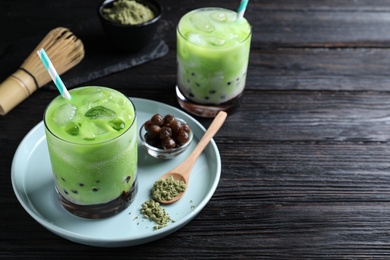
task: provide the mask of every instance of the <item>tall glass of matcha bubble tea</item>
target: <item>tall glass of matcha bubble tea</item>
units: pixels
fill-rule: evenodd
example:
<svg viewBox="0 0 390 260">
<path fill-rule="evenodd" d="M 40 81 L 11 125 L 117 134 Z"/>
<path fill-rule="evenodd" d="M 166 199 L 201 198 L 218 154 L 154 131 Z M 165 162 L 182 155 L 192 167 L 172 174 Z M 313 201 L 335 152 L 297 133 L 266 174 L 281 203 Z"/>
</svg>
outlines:
<svg viewBox="0 0 390 260">
<path fill-rule="evenodd" d="M 104 87 L 91 86 L 78 88 L 70 90 L 71 101 L 59 96 L 52 101 L 47 108 L 44 115 L 45 131 L 54 178 L 55 187 L 61 205 L 70 212 L 80 217 L 93 218 L 101 218 L 114 215 L 122 211 L 130 205 L 137 193 L 137 142 L 136 113 L 135 108 L 130 100 L 118 91 Z"/>
<path fill-rule="evenodd" d="M 245 86 L 250 49 L 251 35 L 251 26 L 245 18 L 237 19 L 237 12 L 221 8 L 200 8 L 183 15 L 177 27 L 177 63 L 178 63 L 176 92 L 178 101 L 182 108 L 195 115 L 207 117 L 213 117 L 221 110 L 227 111 L 237 107 L 239 98 L 243 91 Z"/>
</svg>

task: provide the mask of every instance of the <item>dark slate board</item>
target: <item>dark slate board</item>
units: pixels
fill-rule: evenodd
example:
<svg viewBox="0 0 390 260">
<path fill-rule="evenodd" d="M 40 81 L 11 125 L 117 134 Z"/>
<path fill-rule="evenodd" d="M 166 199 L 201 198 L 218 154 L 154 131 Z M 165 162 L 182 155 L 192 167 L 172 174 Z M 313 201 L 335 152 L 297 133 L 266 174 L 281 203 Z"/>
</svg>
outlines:
<svg viewBox="0 0 390 260">
<path fill-rule="evenodd" d="M 94 19 L 78 25 L 67 27 L 83 42 L 85 51 L 85 57 L 80 63 L 61 76 L 62 79 L 67 88 L 73 88 L 89 81 L 93 80 L 140 65 L 164 56 L 169 50 L 167 44 L 160 38 L 158 32 L 152 42 L 142 50 L 135 53 L 129 53 L 116 51 L 116 48 L 111 45 L 110 40 L 106 36 L 98 20 Z M 17 70 L 19 67 L 32 51 L 48 32 L 38 34 L 33 37 L 20 39 L 7 47 L 6 55 L 0 56 L 0 82 Z M 45 89 L 55 89 L 55 85 L 51 82 L 44 86 Z"/>
</svg>

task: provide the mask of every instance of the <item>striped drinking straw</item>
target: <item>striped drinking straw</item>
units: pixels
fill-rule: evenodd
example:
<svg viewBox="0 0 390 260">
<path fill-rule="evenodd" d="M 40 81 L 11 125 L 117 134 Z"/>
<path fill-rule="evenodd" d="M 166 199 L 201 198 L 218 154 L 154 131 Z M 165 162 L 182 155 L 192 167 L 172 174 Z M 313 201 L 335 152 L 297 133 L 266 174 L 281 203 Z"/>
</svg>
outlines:
<svg viewBox="0 0 390 260">
<path fill-rule="evenodd" d="M 48 56 L 43 48 L 41 48 L 41 49 L 37 51 L 37 53 L 45 67 L 52 79 L 60 93 L 62 97 L 69 100 L 72 98 L 71 97 L 68 91 L 53 65 Z"/>
<path fill-rule="evenodd" d="M 237 14 L 237 20 L 239 20 L 243 18 L 247 5 L 249 1 L 250 0 L 241 0 L 241 2 L 238 9 Z"/>
</svg>

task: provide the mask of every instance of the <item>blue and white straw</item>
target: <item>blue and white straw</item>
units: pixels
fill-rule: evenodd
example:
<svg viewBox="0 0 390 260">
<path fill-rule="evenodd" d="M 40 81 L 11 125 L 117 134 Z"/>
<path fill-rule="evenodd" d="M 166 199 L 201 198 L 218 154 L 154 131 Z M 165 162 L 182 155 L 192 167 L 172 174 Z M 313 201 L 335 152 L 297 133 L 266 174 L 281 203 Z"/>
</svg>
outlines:
<svg viewBox="0 0 390 260">
<path fill-rule="evenodd" d="M 243 18 L 247 5 L 249 1 L 250 0 L 241 0 L 241 2 L 238 9 L 237 14 L 237 20 L 239 20 Z"/>
<path fill-rule="evenodd" d="M 42 47 L 41 49 L 37 51 L 37 53 L 45 67 L 52 79 L 60 93 L 62 97 L 69 100 L 72 98 L 71 97 L 69 93 L 62 80 L 58 74 L 56 70 L 45 51 Z"/>
</svg>

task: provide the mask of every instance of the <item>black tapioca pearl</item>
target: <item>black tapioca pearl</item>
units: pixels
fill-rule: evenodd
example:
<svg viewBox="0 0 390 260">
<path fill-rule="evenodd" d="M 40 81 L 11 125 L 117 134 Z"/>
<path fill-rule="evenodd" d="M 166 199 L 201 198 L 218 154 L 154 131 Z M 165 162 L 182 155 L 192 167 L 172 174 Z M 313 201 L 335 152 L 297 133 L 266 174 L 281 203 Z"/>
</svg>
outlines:
<svg viewBox="0 0 390 260">
<path fill-rule="evenodd" d="M 196 82 L 195 83 L 197 87 L 200 87 L 200 84 Z"/>
<path fill-rule="evenodd" d="M 78 194 L 78 191 L 76 190 L 71 190 L 72 193 L 77 194 Z"/>
<path fill-rule="evenodd" d="M 127 176 L 124 181 L 124 182 L 128 183 L 130 181 L 131 177 L 132 176 Z"/>
<path fill-rule="evenodd" d="M 62 181 L 65 182 L 66 182 L 65 178 L 61 177 Z"/>
<path fill-rule="evenodd" d="M 207 96 L 203 98 L 206 100 L 209 100 L 209 97 Z"/>
<path fill-rule="evenodd" d="M 191 75 L 192 76 L 194 77 L 195 76 L 195 72 L 192 72 Z"/>
<path fill-rule="evenodd" d="M 194 96 L 195 95 L 191 92 L 190 91 L 189 96 L 193 98 Z"/>
<path fill-rule="evenodd" d="M 227 85 L 230 86 L 231 84 L 230 80 L 228 83 L 227 81 Z"/>
<path fill-rule="evenodd" d="M 215 94 L 217 92 L 214 90 L 210 90 L 209 93 L 211 94 Z"/>
<path fill-rule="evenodd" d="M 94 192 L 98 192 L 99 190 L 99 188 L 93 188 L 92 191 Z"/>
<path fill-rule="evenodd" d="M 96 183 L 100 183 L 100 180 L 96 180 Z"/>
<path fill-rule="evenodd" d="M 85 186 L 85 184 L 83 183 L 79 183 L 80 188 L 81 187 Z"/>
<path fill-rule="evenodd" d="M 238 77 L 237 76 L 236 81 L 239 81 L 241 79 Z"/>
<path fill-rule="evenodd" d="M 67 190 L 65 189 L 64 188 L 64 192 L 67 196 L 69 194 Z"/>
</svg>

